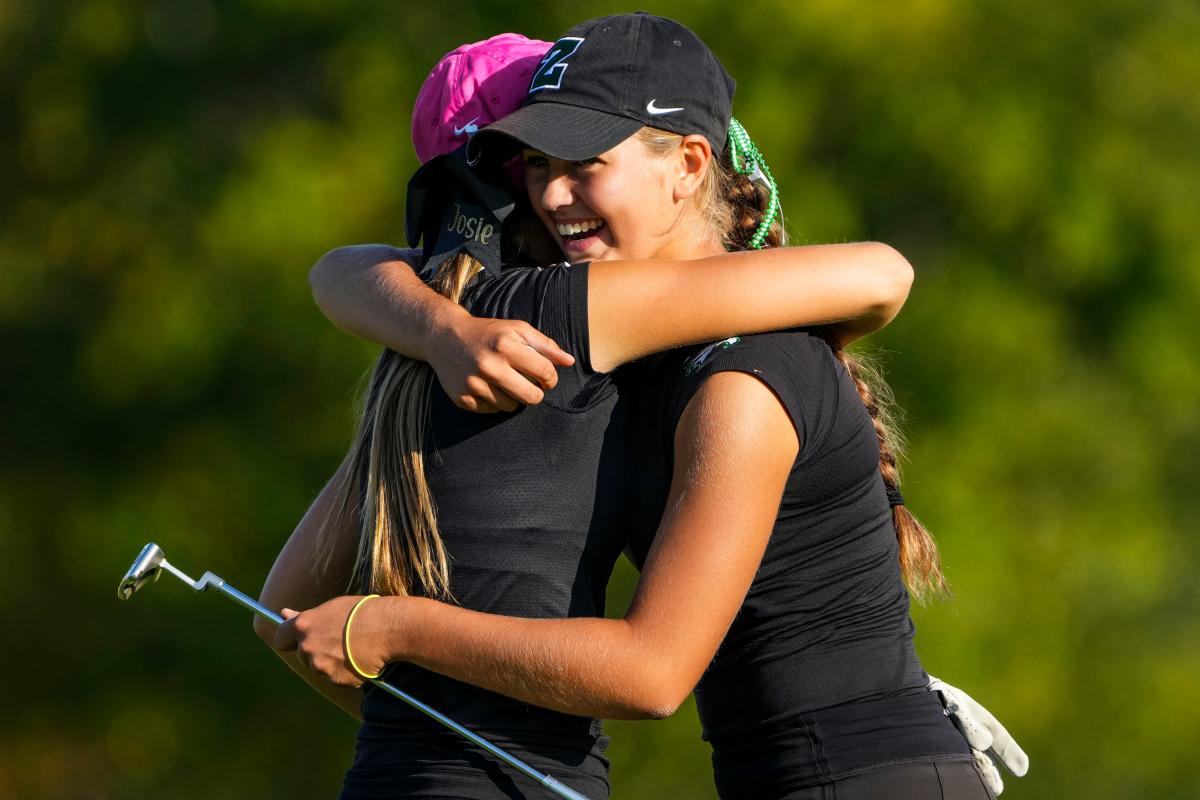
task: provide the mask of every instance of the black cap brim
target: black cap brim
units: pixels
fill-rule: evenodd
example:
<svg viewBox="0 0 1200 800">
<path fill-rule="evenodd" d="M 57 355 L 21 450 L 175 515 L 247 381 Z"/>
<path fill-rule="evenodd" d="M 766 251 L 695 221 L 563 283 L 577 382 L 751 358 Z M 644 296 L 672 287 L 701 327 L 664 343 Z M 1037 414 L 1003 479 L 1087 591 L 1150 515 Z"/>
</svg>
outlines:
<svg viewBox="0 0 1200 800">
<path fill-rule="evenodd" d="M 473 164 L 487 151 L 496 148 L 498 152 L 506 154 L 513 145 L 512 141 L 540 151 L 552 157 L 570 161 L 592 158 L 616 146 L 644 126 L 641 121 L 588 108 L 552 102 L 535 102 L 521 108 L 482 129 L 472 137 L 468 145 L 468 155 Z"/>
<path fill-rule="evenodd" d="M 441 265 L 459 252 L 467 252 L 482 264 L 489 274 L 499 274 L 502 267 L 502 225 L 515 208 L 516 200 L 511 184 L 499 170 L 490 164 L 475 170 L 467 164 L 464 146 L 449 154 L 435 157 L 419 168 L 408 184 L 406 225 L 409 242 L 414 247 L 420 242 L 423 250 L 420 276 L 428 281 Z"/>
</svg>

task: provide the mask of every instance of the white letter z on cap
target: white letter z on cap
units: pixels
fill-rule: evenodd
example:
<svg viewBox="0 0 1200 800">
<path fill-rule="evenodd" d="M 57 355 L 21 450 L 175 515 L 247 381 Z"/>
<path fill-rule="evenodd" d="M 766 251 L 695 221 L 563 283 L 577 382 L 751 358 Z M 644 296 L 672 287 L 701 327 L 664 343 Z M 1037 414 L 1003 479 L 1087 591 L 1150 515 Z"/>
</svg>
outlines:
<svg viewBox="0 0 1200 800">
<path fill-rule="evenodd" d="M 532 79 L 528 94 L 548 89 L 560 89 L 569 62 L 566 60 L 578 50 L 584 39 L 580 37 L 563 37 L 557 41 L 541 62 Z"/>
</svg>

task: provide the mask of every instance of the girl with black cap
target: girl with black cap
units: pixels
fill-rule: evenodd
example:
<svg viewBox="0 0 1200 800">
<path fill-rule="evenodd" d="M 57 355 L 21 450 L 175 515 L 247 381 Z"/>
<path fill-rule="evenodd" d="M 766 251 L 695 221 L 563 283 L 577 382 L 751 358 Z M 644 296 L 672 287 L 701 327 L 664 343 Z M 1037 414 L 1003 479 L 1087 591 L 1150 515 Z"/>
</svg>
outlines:
<svg viewBox="0 0 1200 800">
<path fill-rule="evenodd" d="M 278 557 L 261 597 L 269 606 L 307 608 L 349 591 L 451 598 L 463 608 L 524 617 L 553 618 L 602 615 L 605 584 L 628 535 L 628 411 L 610 369 L 645 352 L 736 331 L 858 316 L 861 326 L 879 325 L 897 311 L 907 289 L 907 265 L 894 251 L 879 245 L 855 245 L 754 255 L 724 255 L 716 262 L 605 263 L 609 284 L 623 274 L 624 291 L 595 282 L 588 264 L 545 270 L 524 266 L 503 253 L 516 201 L 495 174 L 467 167 L 465 151 L 447 134 L 409 185 L 409 229 L 420 234 L 431 279 L 454 313 L 509 317 L 537 324 L 580 355 L 579 362 L 563 370 L 541 404 L 515 415 L 484 417 L 458 412 L 445 394 L 430 388 L 427 368 L 386 351 L 375 369 L 351 454 Z M 328 662 L 306 646 L 294 651 L 289 637 L 307 638 L 312 613 L 275 632 L 263 624 L 259 634 L 278 645 L 288 663 L 347 711 L 364 719 L 354 764 L 346 776 L 342 796 L 496 797 L 521 792 L 526 779 L 417 716 L 381 692 L 338 691 L 312 671 Z M 386 679 L 594 799 L 608 792 L 599 721 L 525 704 L 400 663 L 389 668 Z M 465 118 L 436 118 L 437 129 L 455 131 L 486 121 L 496 80 L 509 78 L 516 65 L 505 62 L 502 70 L 479 79 L 474 94 L 488 105 L 464 108 Z M 377 621 L 373 600 L 360 606 L 358 597 L 335 602 L 346 621 L 356 607 L 355 635 L 369 634 Z M 657 298 L 672 297 L 675 317 L 660 312 L 650 326 Z M 730 306 L 723 316 L 712 312 L 714 291 Z M 632 335 L 627 314 L 644 323 L 642 335 Z M 748 277 L 777 290 L 762 298 Z M 479 44 L 489 62 L 497 41 Z M 880 283 L 878 276 L 898 273 L 900 279 Z M 602 348 L 591 347 L 589 334 L 599 335 Z M 658 295 L 646 294 L 657 273 Z"/>
<path fill-rule="evenodd" d="M 870 420 L 842 354 L 819 339 L 798 333 L 738 338 L 659 364 L 647 406 L 663 423 L 664 436 L 648 436 L 647 509 L 662 510 L 660 484 L 672 485 L 657 538 L 633 543 L 647 563 L 636 601 L 625 620 L 499 618 L 427 598 L 340 599 L 300 616 L 294 625 L 303 653 L 325 657 L 327 675 L 352 684 L 362 672 L 327 646 L 330 620 L 367 671 L 404 659 L 516 698 L 570 713 L 651 717 L 672 709 L 699 678 L 728 628 L 730 636 L 701 682 L 700 703 L 723 796 L 817 797 L 836 789 L 843 796 L 872 796 L 870 786 L 912 786 L 912 796 L 983 797 L 986 790 L 971 770 L 969 749 L 929 694 L 914 651 L 896 551 L 909 548 L 908 577 L 915 586 L 938 584 L 939 574 L 925 538 L 879 470 L 895 470 L 878 422 Z M 610 43 L 621 63 L 665 63 L 693 49 L 691 74 L 703 73 L 716 60 L 684 27 L 641 14 L 587 23 L 553 48 L 532 79 L 533 103 L 475 138 L 477 161 L 501 132 L 542 146 L 525 158 L 537 210 L 571 254 L 596 261 L 630 257 L 704 256 L 724 249 L 711 221 L 741 214 L 742 245 L 780 244 L 774 186 L 763 192 L 741 180 L 742 208 L 697 203 L 721 147 L 702 131 L 727 111 L 733 83 L 726 76 L 717 106 L 665 82 L 543 99 L 571 84 L 572 73 L 608 75 L 610 57 L 587 60 L 592 48 Z M 588 277 L 586 307 L 579 310 L 590 326 L 620 312 L 606 305 L 623 275 L 616 264 L 610 277 L 596 267 Z M 622 345 L 603 342 L 594 336 L 573 341 L 595 373 L 622 362 Z M 729 160 L 738 171 L 770 177 L 747 136 L 734 126 Z M 637 218 L 608 203 L 634 173 L 642 175 Z M 642 131 L 646 115 L 680 115 L 679 130 Z M 363 613 L 351 638 L 346 611 L 351 600 Z M 560 143 L 532 131 L 559 131 L 565 121 L 572 133 Z M 769 214 L 750 229 L 745 224 L 760 200 Z M 944 794 L 920 788 L 921 780 L 943 785 Z M 691 267 L 697 281 L 708 280 L 701 262 Z M 658 45 L 666 56 L 641 50 Z"/>
</svg>

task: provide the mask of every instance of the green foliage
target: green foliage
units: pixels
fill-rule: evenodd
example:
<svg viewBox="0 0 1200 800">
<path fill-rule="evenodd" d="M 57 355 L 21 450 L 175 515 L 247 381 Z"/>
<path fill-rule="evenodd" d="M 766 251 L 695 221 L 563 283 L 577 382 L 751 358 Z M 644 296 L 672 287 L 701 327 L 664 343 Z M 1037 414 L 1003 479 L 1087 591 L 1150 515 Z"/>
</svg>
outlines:
<svg viewBox="0 0 1200 800">
<path fill-rule="evenodd" d="M 326 248 L 354 241 L 400 241 L 404 185 L 415 164 L 407 129 L 412 97 L 434 60 L 459 43 L 511 29 L 551 40 L 578 20 L 615 10 L 601 3 L 427 4 L 179 0 L 0 3 L 0 310 L 5 388 L 0 397 L 0 585 L 5 602 L 5 724 L 0 737 L 0 798 L 332 797 L 352 755 L 354 726 L 279 666 L 235 609 L 167 584 L 125 606 L 113 598 L 114 584 L 144 541 L 156 539 L 181 566 L 214 570 L 251 591 L 349 441 L 353 389 L 375 350 L 328 326 L 309 301 L 305 271 Z M 1009 783 L 1012 798 L 1176 798 L 1198 794 L 1190 746 L 1200 738 L 1200 614 L 1196 587 L 1200 402 L 1200 252 L 1194 219 L 1200 204 L 1199 8 L 1186 0 L 1075 2 L 909 0 L 878 4 L 750 0 L 746 4 L 662 2 L 653 9 L 689 23 L 741 81 L 734 108 L 771 162 L 796 241 L 877 239 L 897 245 L 918 269 L 907 311 L 877 340 L 910 423 L 905 495 L 939 537 L 956 598 L 916 612 L 925 666 L 989 704 L 1031 753 L 1031 775 Z M 706 749 L 690 706 L 670 721 L 611 725 L 617 797 L 712 796 Z M 613 586 L 618 605 L 635 580 L 624 567 Z"/>
</svg>

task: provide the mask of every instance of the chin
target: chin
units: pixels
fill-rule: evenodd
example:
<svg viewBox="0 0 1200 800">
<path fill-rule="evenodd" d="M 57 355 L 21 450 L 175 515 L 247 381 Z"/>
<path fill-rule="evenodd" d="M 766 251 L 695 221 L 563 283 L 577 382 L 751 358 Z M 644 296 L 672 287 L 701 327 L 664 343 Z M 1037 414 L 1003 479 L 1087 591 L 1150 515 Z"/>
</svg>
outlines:
<svg viewBox="0 0 1200 800">
<path fill-rule="evenodd" d="M 585 250 L 566 251 L 564 248 L 566 260 L 572 263 L 578 263 L 596 261 L 615 260 L 619 260 L 620 256 L 618 253 L 614 253 L 611 248 L 603 245 L 589 247 Z"/>
</svg>

